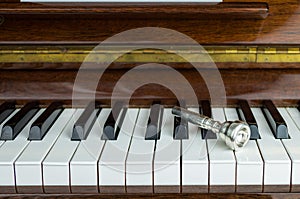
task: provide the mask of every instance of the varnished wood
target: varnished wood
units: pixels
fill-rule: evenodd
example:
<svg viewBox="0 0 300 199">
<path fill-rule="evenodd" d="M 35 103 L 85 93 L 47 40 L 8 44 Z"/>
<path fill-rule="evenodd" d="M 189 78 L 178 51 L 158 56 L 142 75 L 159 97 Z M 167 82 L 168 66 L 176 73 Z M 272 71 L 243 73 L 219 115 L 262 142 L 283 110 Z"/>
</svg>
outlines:
<svg viewBox="0 0 300 199">
<path fill-rule="evenodd" d="M 288 185 L 289 186 L 285 185 L 264 185 L 263 190 L 263 192 L 269 193 L 272 192 L 278 193 L 282 192 L 280 193 L 285 193 L 290 192 L 290 186 Z"/>
<path fill-rule="evenodd" d="M 246 19 L 253 18 L 265 18 L 268 14 L 268 4 L 261 2 L 236 2 L 208 3 L 191 3 L 187 2 L 183 3 L 167 3 L 163 2 L 149 3 L 129 3 L 91 3 L 88 2 L 84 3 L 72 3 L 72 6 L 68 3 L 45 3 L 41 4 L 35 3 L 18 3 L 12 4 L 10 3 L 6 4 L 4 3 L 0 4 L 0 13 L 4 15 L 7 14 L 76 14 L 94 14 L 99 14 L 103 17 L 107 14 L 112 14 L 116 15 L 115 17 L 125 16 L 130 17 L 136 16 L 139 18 L 157 18 L 157 15 L 162 15 L 177 17 L 173 14 L 180 14 L 183 15 L 179 17 L 194 18 L 198 19 L 210 15 L 210 17 L 220 17 L 220 15 L 225 15 L 228 17 L 240 17 L 244 16 Z M 149 15 L 152 13 L 156 15 Z"/>
<path fill-rule="evenodd" d="M 126 188 L 126 192 L 129 193 L 141 193 L 139 194 L 144 193 L 144 194 L 147 193 L 153 193 L 153 187 L 151 186 L 127 186 Z"/>
<path fill-rule="evenodd" d="M 207 193 L 208 191 L 208 186 L 198 185 L 182 185 L 182 193 Z"/>
<path fill-rule="evenodd" d="M 70 194 L 71 192 L 71 190 L 69 186 L 43 186 L 44 188 L 44 193 L 49 194 Z M 33 188 L 35 189 L 34 186 Z"/>
<path fill-rule="evenodd" d="M 17 193 L 22 194 L 42 194 L 44 193 L 43 188 L 42 186 L 17 186 L 16 189 L 17 189 Z"/>
<path fill-rule="evenodd" d="M 0 3 L 20 3 L 20 0 L 0 0 Z"/>
<path fill-rule="evenodd" d="M 1 195 L 2 194 L 10 194 L 17 193 L 16 190 L 15 186 L 0 186 L 0 194 L 1 192 L 0 197 Z"/>
<path fill-rule="evenodd" d="M 229 104 L 232 99 L 236 103 L 235 99 L 246 99 L 251 101 L 269 99 L 277 101 L 279 105 L 291 105 L 290 100 L 294 100 L 294 103 L 300 99 L 300 70 L 296 69 L 277 70 L 275 69 L 263 70 L 255 69 L 241 70 L 237 69 L 233 71 L 229 70 L 220 70 L 226 91 L 226 97 Z M 41 70 L 31 71 L 21 70 L 9 71 L 3 70 L 0 74 L 0 100 L 6 100 L 8 99 L 20 101 L 28 101 L 33 99 L 44 101 L 65 100 L 70 102 L 72 98 L 73 87 L 77 72 L 70 70 Z M 150 84 L 141 87 L 133 93 L 131 99 L 132 103 L 145 100 L 151 101 L 160 99 L 163 103 L 170 100 L 174 104 L 176 104 L 176 99 L 173 93 L 167 88 L 154 84 Z M 127 70 L 107 70 L 105 74 L 101 79 L 96 92 L 96 99 L 103 100 L 110 99 L 114 87 L 121 76 L 125 74 Z M 199 100 L 210 99 L 207 88 L 202 78 L 196 71 L 192 70 L 180 70 L 181 74 L 188 79 L 198 97 Z M 158 71 L 154 69 L 150 70 L 144 70 L 138 71 L 135 79 L 131 81 L 138 81 L 146 75 L 154 75 L 160 73 L 166 73 L 166 78 L 170 78 L 170 82 L 174 81 L 174 84 L 181 88 L 183 85 L 176 82 L 172 77 L 168 77 L 167 71 Z M 87 71 L 86 74 L 91 77 L 96 74 L 92 71 Z M 187 99 L 187 105 L 191 96 L 186 92 L 184 97 Z M 81 96 L 86 96 L 83 92 Z M 124 94 L 128 96 L 126 91 Z"/>
<path fill-rule="evenodd" d="M 102 20 L 98 18 L 88 20 L 84 14 L 80 15 L 61 15 L 57 14 L 41 15 L 37 14 L 33 15 L 20 15 L 10 14 L 6 10 L 6 3 L 0 4 L 3 11 L 1 15 L 4 19 L 0 32 L 2 36 L 1 43 L 49 43 L 73 43 L 98 43 L 120 32 L 134 28 L 147 27 L 158 27 L 169 28 L 183 33 L 194 39 L 201 44 L 299 44 L 300 34 L 300 27 L 299 2 L 296 0 L 289 0 L 285 1 L 277 0 L 267 0 L 269 7 L 269 16 L 264 20 L 249 19 L 239 20 L 229 19 L 225 17 L 218 19 L 207 17 L 203 20 L 197 19 L 183 20 L 188 16 L 190 12 L 201 12 L 194 6 L 188 6 L 178 9 L 170 9 L 169 5 L 161 6 L 166 8 L 142 9 L 149 12 L 162 9 L 162 12 L 150 17 L 157 17 L 157 20 L 146 20 L 138 17 L 135 19 L 130 18 L 130 13 L 128 10 L 129 17 L 118 18 L 114 13 Z M 176 16 L 179 16 L 182 20 L 167 18 L 162 15 L 171 12 Z M 175 39 L 166 37 L 166 43 L 176 43 Z M 143 12 L 139 12 L 144 17 L 148 18 Z M 132 8 L 131 13 L 139 11 Z M 45 16 L 48 20 L 40 19 Z M 24 9 L 28 13 L 31 9 Z M 234 0 L 228 0 L 224 2 L 229 2 Z M 18 7 L 16 4 L 11 7 Z"/>
<path fill-rule="evenodd" d="M 261 193 L 262 191 L 263 186 L 257 185 L 240 185 L 236 186 L 236 192 L 239 193 Z"/>
<path fill-rule="evenodd" d="M 125 194 L 126 192 L 125 186 L 99 186 L 99 192 L 105 194 Z"/>
<path fill-rule="evenodd" d="M 98 187 L 96 186 L 71 186 L 71 192 L 74 194 L 91 194 L 95 193 L 94 194 L 98 193 Z"/>
<path fill-rule="evenodd" d="M 9 70 L 23 70 L 21 69 L 31 70 L 35 69 L 40 70 L 63 70 L 61 71 L 68 70 L 78 70 L 83 63 L 43 63 L 37 62 L 35 63 L 0 63 L 0 69 Z M 255 69 L 295 69 L 299 68 L 299 63 L 241 63 L 226 62 L 222 63 L 215 63 L 219 69 L 250 69 L 248 68 Z M 111 69 L 132 69 L 138 63 L 113 63 L 108 67 Z M 170 66 L 175 69 L 191 69 L 194 67 L 188 63 L 161 63 Z M 211 65 L 206 65 L 205 63 L 201 65 L 203 69 L 211 67 Z M 143 64 L 142 62 L 138 64 Z"/>
<path fill-rule="evenodd" d="M 175 186 L 176 185 L 172 186 L 154 186 L 154 193 L 180 193 L 180 186 Z"/>
<path fill-rule="evenodd" d="M 61 47 L 67 45 L 89 45 L 96 46 L 102 41 L 118 33 L 131 29 L 145 27 L 159 27 L 173 29 L 189 36 L 202 45 L 237 45 L 275 47 L 273 46 L 294 47 L 300 47 L 300 4 L 298 0 L 266 0 L 266 3 L 245 3 L 240 0 L 225 0 L 225 3 L 216 5 L 176 4 L 120 4 L 116 6 L 109 4 L 75 4 L 71 6 L 57 5 L 11 3 L 7 0 L 0 0 L 0 47 L 10 45 L 21 46 L 25 44 L 33 46 L 45 45 Z M 221 106 L 236 105 L 238 99 L 250 100 L 251 104 L 260 105 L 262 100 L 267 99 L 274 100 L 277 105 L 289 106 L 297 104 L 300 98 L 300 77 L 299 62 L 284 63 L 279 61 L 275 63 L 269 63 L 267 59 L 265 63 L 229 62 L 217 63 L 226 91 L 227 104 L 213 104 L 213 106 Z M 29 62 L 12 62 L 0 63 L 0 101 L 16 100 L 19 107 L 31 100 L 39 100 L 44 106 L 55 100 L 62 100 L 67 106 L 71 106 L 74 81 L 81 62 L 53 62 L 49 61 Z M 300 198 L 299 193 L 293 194 L 285 194 L 290 191 L 290 186 L 277 187 L 273 186 L 265 186 L 263 191 L 260 187 L 254 187 L 251 192 L 284 192 L 284 194 L 234 194 L 235 190 L 244 193 L 249 191 L 248 187 L 229 187 L 219 186 L 210 188 L 208 194 L 181 194 L 180 191 L 187 192 L 194 192 L 194 187 L 155 187 L 154 192 L 168 192 L 168 194 L 130 194 L 125 192 L 137 192 L 134 187 L 95 187 L 71 187 L 47 186 L 42 190 L 48 194 L 33 195 L 41 197 L 45 196 L 54 198 L 61 196 L 65 198 L 78 197 L 108 198 L 112 196 L 116 198 L 139 198 L 143 197 L 168 198 L 180 197 L 185 198 L 251 198 Z M 105 102 L 103 106 L 109 106 L 112 91 L 118 79 L 139 63 L 121 63 L 113 63 L 101 79 L 96 92 L 96 99 Z M 167 88 L 153 84 L 148 84 L 140 88 L 133 93 L 131 100 L 131 106 L 141 106 L 148 105 L 154 100 L 160 100 L 163 104 L 172 105 L 176 104 L 177 100 L 172 92 Z M 191 65 L 184 63 L 164 63 L 175 68 L 190 82 L 199 100 L 211 99 L 205 83 L 201 77 Z M 142 77 L 166 72 L 158 70 L 154 67 L 139 71 L 134 81 L 138 82 Z M 164 35 L 159 36 L 168 44 L 183 44 L 175 38 Z M 21 187 L 17 187 L 20 193 L 40 192 L 40 188 Z M 0 187 L 0 193 L 16 193 L 16 187 Z M 7 195 L 2 194 L 0 197 L 30 197 L 30 195 L 15 194 Z M 165 77 L 180 88 L 184 87 L 166 74 Z M 103 195 L 86 195 L 85 191 L 97 192 L 98 188 Z M 291 192 L 299 192 L 299 186 L 292 186 Z M 84 98 L 86 92 L 94 92 L 88 89 L 80 93 Z M 85 73 L 92 76 L 94 72 L 89 70 Z M 187 94 L 187 105 L 191 105 L 188 100 L 191 96 Z M 207 72 L 204 63 L 201 69 Z M 81 194 L 77 195 L 70 195 L 71 192 Z M 220 80 L 214 79 L 214 83 Z M 206 187 L 202 187 L 206 193 Z M 211 192 L 221 192 L 216 194 Z"/>
<path fill-rule="evenodd" d="M 209 190 L 210 193 L 231 193 L 235 192 L 235 185 L 210 185 Z"/>
<path fill-rule="evenodd" d="M 300 186 L 298 185 L 292 185 L 291 188 L 291 192 L 294 192 L 299 193 L 300 191 Z"/>
</svg>

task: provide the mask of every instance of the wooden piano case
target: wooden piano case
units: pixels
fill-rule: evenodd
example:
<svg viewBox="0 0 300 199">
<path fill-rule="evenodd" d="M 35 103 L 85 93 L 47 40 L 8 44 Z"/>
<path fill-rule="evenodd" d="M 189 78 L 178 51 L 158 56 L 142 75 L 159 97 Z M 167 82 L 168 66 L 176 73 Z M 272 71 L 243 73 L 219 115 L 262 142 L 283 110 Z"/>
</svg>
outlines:
<svg viewBox="0 0 300 199">
<path fill-rule="evenodd" d="M 278 105 L 291 106 L 296 104 L 300 98 L 300 3 L 296 0 L 259 0 L 246 2 L 238 0 L 226 0 L 222 3 L 217 4 L 173 3 L 147 3 L 131 4 L 119 3 L 115 4 L 107 3 L 77 3 L 73 4 L 61 3 L 49 4 L 21 3 L 16 0 L 0 0 L 0 101 L 15 100 L 21 105 L 30 100 L 35 99 L 46 105 L 53 100 L 63 100 L 67 106 L 71 106 L 73 87 L 77 72 L 85 58 L 100 42 L 116 34 L 130 29 L 146 27 L 158 27 L 172 29 L 187 35 L 203 46 L 217 66 L 224 82 L 227 100 L 225 104 L 216 102 L 215 106 L 235 106 L 237 99 L 248 99 L 251 103 L 259 106 L 263 99 L 273 99 Z M 97 100 L 101 100 L 109 106 L 109 100 L 115 84 L 122 76 L 127 71 L 142 63 L 164 63 L 176 69 L 187 78 L 195 91 L 199 100 L 210 98 L 205 83 L 190 63 L 173 53 L 155 49 L 149 49 L 146 45 L 139 49 L 123 55 L 113 62 L 105 72 L 95 94 Z M 172 105 L 176 103 L 176 98 L 172 92 L 163 86 L 151 84 L 140 88 L 132 95 L 131 106 L 147 106 L 154 100 L 159 100 L 166 105 Z M 169 198 L 173 197 L 234 198 L 299 198 L 297 193 L 279 193 L 233 194 L 163 194 L 113 195 L 115 197 L 139 198 L 144 197 L 158 197 Z M 191 58 L 203 52 L 193 51 L 193 46 L 185 46 L 166 36 L 166 44 L 178 45 Z M 112 195 L 58 195 L 64 197 L 111 197 Z M 153 75 L 160 71 L 151 68 L 141 72 L 141 78 L 144 74 Z M 115 51 L 103 52 L 98 52 L 102 57 L 102 62 Z M 108 44 L 108 48 L 112 46 L 124 46 L 124 44 Z M 18 197 L 28 195 L 2 195 L 1 197 L 11 196 Z M 205 70 L 206 64 L 202 63 L 200 70 Z M 40 196 L 57 197 L 57 195 L 37 195 Z"/>
</svg>

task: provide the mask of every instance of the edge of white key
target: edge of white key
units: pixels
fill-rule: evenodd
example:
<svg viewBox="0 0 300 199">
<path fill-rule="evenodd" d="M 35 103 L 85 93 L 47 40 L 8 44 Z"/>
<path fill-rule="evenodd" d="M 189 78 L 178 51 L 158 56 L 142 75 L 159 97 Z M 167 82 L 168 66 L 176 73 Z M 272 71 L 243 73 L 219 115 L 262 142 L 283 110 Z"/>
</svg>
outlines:
<svg viewBox="0 0 300 199">
<path fill-rule="evenodd" d="M 46 135 L 42 140 L 38 141 L 31 141 L 29 145 L 28 146 L 18 158 L 15 163 L 15 165 L 30 165 L 41 164 L 42 161 L 47 154 L 40 154 L 40 152 L 38 156 L 32 156 L 32 154 L 34 154 L 34 148 L 31 149 L 28 153 L 29 153 L 33 152 L 30 155 L 26 153 L 27 157 L 27 158 L 31 158 L 31 160 L 27 159 L 24 157 L 24 153 L 33 145 L 39 146 L 45 142 L 52 140 L 50 139 L 55 139 L 52 143 L 49 149 L 50 150 L 52 146 L 56 141 L 59 136 L 63 130 L 62 128 L 61 131 L 56 134 L 53 133 L 53 131 L 57 131 L 55 129 L 57 126 L 62 124 L 62 122 L 56 124 L 57 121 L 58 123 L 58 120 L 64 119 L 64 115 L 69 117 L 70 113 L 72 118 L 73 114 L 74 114 L 74 110 L 69 110 L 65 109 L 60 115 L 59 117 L 51 127 Z M 68 119 L 65 124 L 66 125 L 70 119 L 71 118 L 65 118 Z"/>
<path fill-rule="evenodd" d="M 57 154 L 56 153 L 54 157 L 53 150 L 56 150 L 55 152 L 59 152 L 57 151 L 56 147 L 63 148 L 64 148 L 63 144 L 61 142 L 65 143 L 66 144 L 70 144 L 69 147 L 73 149 L 76 148 L 79 143 L 79 141 L 71 141 L 71 137 L 73 125 L 75 122 L 80 116 L 84 110 L 82 109 L 77 109 L 75 113 L 74 113 L 72 117 L 66 125 L 66 126 L 63 130 L 63 131 L 58 138 L 56 142 L 51 149 L 45 158 L 42 163 L 43 167 L 48 166 L 64 166 L 69 165 L 69 162 L 64 160 L 67 158 L 68 160 L 70 155 L 68 151 L 67 154 L 62 157 L 57 156 Z M 67 127 L 69 127 L 68 132 L 64 133 L 65 132 Z M 59 153 L 62 154 L 64 153 Z"/>
<path fill-rule="evenodd" d="M 239 151 L 235 152 L 236 162 L 237 162 L 236 169 L 236 183 L 238 186 L 241 185 L 257 185 L 262 186 L 263 180 L 263 162 L 259 149 L 255 140 L 249 140 L 246 146 L 245 146 Z M 234 108 L 225 108 L 224 110 L 228 121 L 232 121 L 239 120 L 238 114 L 236 109 Z"/>
</svg>

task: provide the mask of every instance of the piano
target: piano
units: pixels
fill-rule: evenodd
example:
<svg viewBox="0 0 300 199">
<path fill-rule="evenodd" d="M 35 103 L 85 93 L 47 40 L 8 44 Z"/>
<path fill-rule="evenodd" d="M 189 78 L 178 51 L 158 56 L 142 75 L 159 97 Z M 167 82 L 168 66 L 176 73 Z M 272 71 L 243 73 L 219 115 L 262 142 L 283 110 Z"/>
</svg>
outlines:
<svg viewBox="0 0 300 199">
<path fill-rule="evenodd" d="M 298 198 L 300 190 L 300 46 L 300 9 L 298 0 L 225 0 L 221 2 L 186 2 L 182 1 L 142 2 L 48 2 L 9 0 L 0 0 L 0 197 L 12 196 L 67 197 L 177 197 L 276 198 Z M 251 129 L 251 139 L 246 147 L 238 152 L 232 151 L 214 134 L 173 116 L 170 109 L 178 104 L 196 112 L 201 113 L 222 122 L 227 121 L 242 120 L 248 123 Z"/>
</svg>

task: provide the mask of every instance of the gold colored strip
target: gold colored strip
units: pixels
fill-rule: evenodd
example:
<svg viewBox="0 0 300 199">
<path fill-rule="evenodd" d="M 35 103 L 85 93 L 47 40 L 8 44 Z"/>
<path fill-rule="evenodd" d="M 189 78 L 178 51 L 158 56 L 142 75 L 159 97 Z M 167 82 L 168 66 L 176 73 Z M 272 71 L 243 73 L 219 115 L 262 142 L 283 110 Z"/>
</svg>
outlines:
<svg viewBox="0 0 300 199">
<path fill-rule="evenodd" d="M 300 62 L 300 55 L 298 54 L 274 54 L 268 55 L 264 54 L 260 54 L 258 55 L 257 56 L 257 63 L 280 63 L 278 62 L 287 63 L 295 63 Z"/>
<path fill-rule="evenodd" d="M 283 47 L 279 48 L 267 48 L 263 50 L 258 49 L 257 59 L 257 63 L 280 63 L 278 62 L 287 63 L 295 63 L 300 62 L 300 53 L 299 48 L 291 47 L 289 48 Z"/>
<path fill-rule="evenodd" d="M 171 48 L 166 51 L 158 49 L 142 49 L 131 51 L 121 46 L 120 47 L 110 46 L 103 48 L 97 48 L 93 50 L 94 46 L 73 46 L 69 47 L 41 46 L 24 46 L 20 47 L 10 46 L 0 46 L 0 63 L 6 63 L 43 62 L 52 63 L 69 62 L 71 63 L 87 61 L 92 62 L 105 62 L 114 59 L 116 59 L 115 62 L 173 62 L 239 62 L 266 63 L 284 62 L 288 63 L 295 62 L 300 62 L 300 47 L 272 47 L 238 46 L 207 46 L 200 50 L 195 47 L 182 46 L 177 48 Z M 121 54 L 122 54 L 118 59 L 117 57 Z"/>
<path fill-rule="evenodd" d="M 299 52 L 299 48 L 289 48 L 288 51 L 289 54 L 299 54 L 300 50 Z"/>
<path fill-rule="evenodd" d="M 276 54 L 277 50 L 276 48 L 265 48 L 264 50 L 264 54 Z"/>
<path fill-rule="evenodd" d="M 116 58 L 116 62 L 169 62 L 194 62 L 210 62 L 211 60 L 215 62 L 255 62 L 255 55 L 241 54 L 234 54 L 230 55 L 224 54 L 210 54 L 210 60 L 207 55 L 191 54 L 185 54 L 184 58 L 175 54 L 125 54 L 117 59 Z M 105 62 L 114 59 L 118 54 L 98 54 L 95 56 L 91 56 L 87 57 L 87 54 L 34 54 L 9 54 L 3 55 L 3 53 L 0 57 L 0 62 L 5 63 L 12 63 L 35 62 L 48 62 L 52 63 L 65 62 L 71 62 L 71 63 L 87 61 L 90 62 Z"/>
</svg>

